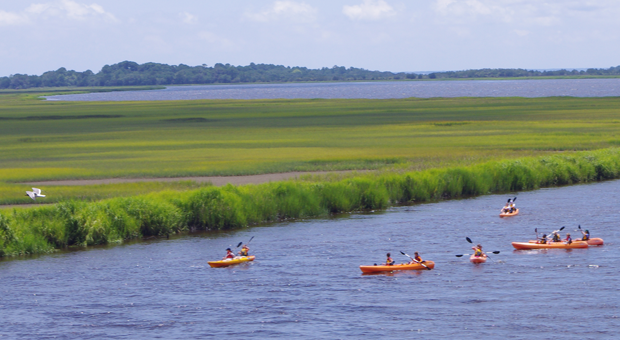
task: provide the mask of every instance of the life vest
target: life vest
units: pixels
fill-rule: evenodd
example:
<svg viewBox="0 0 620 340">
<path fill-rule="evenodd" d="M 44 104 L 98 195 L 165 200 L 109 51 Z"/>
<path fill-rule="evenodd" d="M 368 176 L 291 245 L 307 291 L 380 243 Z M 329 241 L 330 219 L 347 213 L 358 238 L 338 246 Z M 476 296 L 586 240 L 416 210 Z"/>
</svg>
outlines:
<svg viewBox="0 0 620 340">
<path fill-rule="evenodd" d="M 546 238 L 541 238 L 539 243 L 542 244 L 546 244 L 547 242 Z"/>
<path fill-rule="evenodd" d="M 392 258 L 391 257 L 387 257 L 386 262 L 387 265 L 392 265 L 394 262 Z"/>
<path fill-rule="evenodd" d="M 227 252 L 227 254 L 225 258 L 233 258 L 235 257 L 234 253 L 230 252 Z"/>
<path fill-rule="evenodd" d="M 243 256 L 248 256 L 249 248 L 245 247 L 243 247 L 240 252 L 240 255 Z"/>
<path fill-rule="evenodd" d="M 475 248 L 475 254 L 473 254 L 477 257 L 483 256 L 483 253 L 481 249 L 477 248 Z"/>
<path fill-rule="evenodd" d="M 567 244 L 571 244 L 572 242 L 572 238 L 571 237 L 567 237 L 565 241 L 566 241 Z"/>
<path fill-rule="evenodd" d="M 415 256 L 414 259 L 415 261 L 419 262 L 423 262 L 422 258 L 419 256 Z"/>
<path fill-rule="evenodd" d="M 553 242 L 561 242 L 561 238 L 560 238 L 559 234 L 553 234 L 553 239 L 552 237 Z"/>
<path fill-rule="evenodd" d="M 582 240 L 585 241 L 589 240 L 590 238 L 590 237 L 589 233 L 587 233 L 583 235 Z"/>
</svg>

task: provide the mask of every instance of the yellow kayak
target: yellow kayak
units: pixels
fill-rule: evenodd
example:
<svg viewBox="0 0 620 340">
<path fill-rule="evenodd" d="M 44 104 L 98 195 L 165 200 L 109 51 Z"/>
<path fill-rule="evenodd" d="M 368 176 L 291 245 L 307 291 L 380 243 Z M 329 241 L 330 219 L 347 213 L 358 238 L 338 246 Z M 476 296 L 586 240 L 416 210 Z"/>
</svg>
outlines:
<svg viewBox="0 0 620 340">
<path fill-rule="evenodd" d="M 236 264 L 252 261 L 255 259 L 255 256 L 239 256 L 231 259 L 227 259 L 216 261 L 211 261 L 207 263 L 213 268 L 221 267 L 225 267 Z"/>
</svg>

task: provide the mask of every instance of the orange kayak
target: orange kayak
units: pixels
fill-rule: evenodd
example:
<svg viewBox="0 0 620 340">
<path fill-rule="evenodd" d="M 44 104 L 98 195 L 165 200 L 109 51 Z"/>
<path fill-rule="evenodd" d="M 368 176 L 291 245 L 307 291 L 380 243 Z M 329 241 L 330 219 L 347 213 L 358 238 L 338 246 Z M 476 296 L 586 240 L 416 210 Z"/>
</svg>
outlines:
<svg viewBox="0 0 620 340">
<path fill-rule="evenodd" d="M 591 239 L 587 240 L 588 245 L 603 245 L 604 243 L 603 239 L 601 238 L 589 238 Z"/>
<path fill-rule="evenodd" d="M 570 244 L 562 242 L 551 242 L 544 244 L 536 243 L 536 241 L 531 242 L 512 242 L 513 247 L 518 250 L 527 249 L 567 249 L 584 248 L 588 248 L 588 243 L 584 241 L 574 241 Z"/>
<path fill-rule="evenodd" d="M 475 263 L 483 263 L 487 261 L 487 257 L 486 255 L 482 256 L 475 256 L 473 253 L 470 257 L 470 262 Z"/>
<path fill-rule="evenodd" d="M 387 272 L 393 271 L 412 270 L 426 270 L 434 268 L 434 261 L 423 261 L 423 263 L 426 267 L 419 263 L 407 264 L 383 265 L 364 266 L 360 266 L 361 271 L 364 273 Z"/>
<path fill-rule="evenodd" d="M 515 209 L 515 211 L 511 213 L 500 213 L 499 216 L 502 217 L 508 217 L 517 215 L 519 213 L 519 209 Z"/>
<path fill-rule="evenodd" d="M 232 259 L 228 259 L 216 261 L 211 261 L 207 263 L 213 268 L 221 267 L 225 267 L 236 264 L 252 261 L 255 259 L 255 256 L 239 256 L 241 257 L 236 257 Z"/>
</svg>

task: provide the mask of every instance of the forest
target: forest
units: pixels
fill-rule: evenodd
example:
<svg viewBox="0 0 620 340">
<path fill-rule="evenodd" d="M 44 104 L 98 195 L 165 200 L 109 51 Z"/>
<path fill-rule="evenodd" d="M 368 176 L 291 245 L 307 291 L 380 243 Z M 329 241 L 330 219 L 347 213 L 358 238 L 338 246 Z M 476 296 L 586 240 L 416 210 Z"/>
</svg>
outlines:
<svg viewBox="0 0 620 340">
<path fill-rule="evenodd" d="M 130 61 L 124 61 L 113 65 L 106 65 L 97 73 L 87 70 L 83 72 L 68 70 L 64 67 L 38 75 L 16 74 L 0 78 L 0 89 L 25 89 L 29 88 L 115 86 L 162 85 L 203 84 L 304 82 L 327 81 L 378 81 L 424 79 L 456 79 L 532 77 L 567 77 L 620 76 L 620 66 L 612 67 L 608 69 L 566 70 L 567 69 L 549 71 L 518 69 L 485 69 L 424 73 L 373 71 L 360 68 L 337 66 L 314 69 L 267 64 L 252 64 L 245 66 L 236 66 L 218 63 L 210 67 L 205 64 L 199 66 L 171 65 L 150 62 L 142 64 Z"/>
</svg>

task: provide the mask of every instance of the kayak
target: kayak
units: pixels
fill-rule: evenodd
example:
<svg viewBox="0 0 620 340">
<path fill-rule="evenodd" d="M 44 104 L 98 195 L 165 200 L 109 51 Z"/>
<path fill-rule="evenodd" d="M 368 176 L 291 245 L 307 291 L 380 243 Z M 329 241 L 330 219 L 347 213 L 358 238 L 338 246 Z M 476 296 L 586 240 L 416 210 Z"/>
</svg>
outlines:
<svg viewBox="0 0 620 340">
<path fill-rule="evenodd" d="M 535 243 L 537 241 L 531 242 L 512 242 L 513 247 L 518 250 L 525 249 L 565 249 L 584 248 L 588 248 L 588 243 L 584 241 L 574 241 L 570 244 L 562 242 L 550 242 L 545 244 Z"/>
<path fill-rule="evenodd" d="M 418 263 L 408 264 L 382 265 L 365 266 L 361 265 L 360 268 L 363 273 L 388 272 L 392 271 L 409 270 L 426 270 L 434 268 L 434 261 L 423 261 L 422 264 Z M 426 267 L 422 266 L 423 263 Z"/>
<path fill-rule="evenodd" d="M 519 213 L 519 209 L 515 209 L 515 211 L 511 213 L 507 212 L 509 213 L 500 213 L 499 216 L 502 217 L 508 217 L 517 215 Z"/>
<path fill-rule="evenodd" d="M 599 238 L 592 238 L 587 241 L 577 240 L 576 241 L 582 242 L 586 242 L 589 244 L 587 245 L 593 246 L 604 245 L 604 243 L 603 239 Z M 529 243 L 537 243 L 537 241 L 535 240 L 530 240 Z"/>
<path fill-rule="evenodd" d="M 487 257 L 486 255 L 480 256 L 475 256 L 473 253 L 470 257 L 470 262 L 475 263 L 484 263 L 487 261 Z"/>
<path fill-rule="evenodd" d="M 604 243 L 603 239 L 601 238 L 589 238 L 591 239 L 587 240 L 588 245 L 603 245 Z"/>
<path fill-rule="evenodd" d="M 221 267 L 225 267 L 236 264 L 252 261 L 255 259 L 255 256 L 239 256 L 241 257 L 236 257 L 231 259 L 227 259 L 216 261 L 211 261 L 207 263 L 213 268 Z"/>
</svg>

